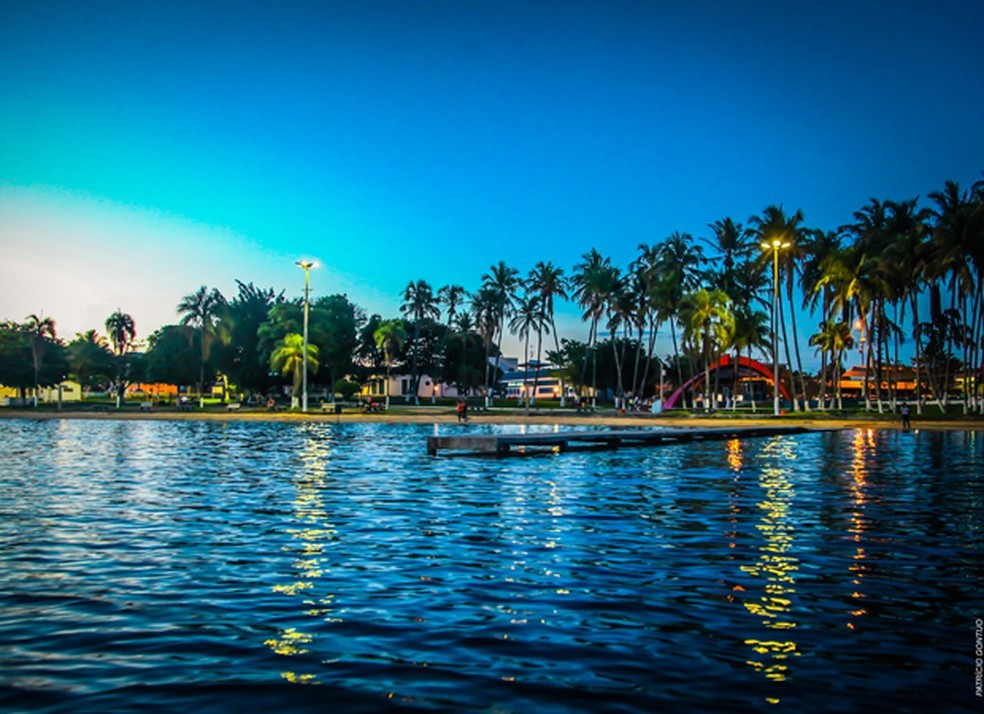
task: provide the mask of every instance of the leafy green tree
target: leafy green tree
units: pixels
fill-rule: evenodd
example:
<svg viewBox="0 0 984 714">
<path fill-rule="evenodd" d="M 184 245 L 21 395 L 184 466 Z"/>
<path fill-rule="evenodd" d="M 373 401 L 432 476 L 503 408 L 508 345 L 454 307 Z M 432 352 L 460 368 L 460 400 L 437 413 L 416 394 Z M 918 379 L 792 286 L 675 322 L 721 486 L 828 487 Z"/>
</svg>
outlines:
<svg viewBox="0 0 984 714">
<path fill-rule="evenodd" d="M 74 340 L 68 344 L 67 349 L 70 370 L 70 374 L 80 383 L 84 394 L 99 384 L 104 382 L 112 377 L 114 357 L 108 346 L 106 339 L 91 329 L 83 333 L 78 334 Z"/>
<path fill-rule="evenodd" d="M 445 383 L 455 385 L 458 394 L 464 395 L 478 389 L 484 384 L 487 361 L 483 361 L 484 347 L 484 339 L 474 329 L 474 322 L 470 313 L 462 312 L 457 315 L 455 323 L 455 334 L 453 339 L 449 338 L 445 347 L 441 365 L 440 378 Z"/>
<path fill-rule="evenodd" d="M 153 332 L 148 339 L 148 348 L 144 358 L 146 376 L 149 381 L 177 385 L 190 385 L 195 383 L 200 373 L 196 368 L 200 354 L 199 335 L 194 333 L 190 342 L 186 329 L 177 325 L 166 325 Z"/>
<path fill-rule="evenodd" d="M 31 388 L 35 383 L 31 338 L 22 325 L 9 321 L 0 324 L 0 383 L 19 390 L 21 400 L 25 399 L 26 390 Z"/>
<path fill-rule="evenodd" d="M 332 384 L 349 373 L 353 367 L 353 358 L 359 346 L 359 332 L 366 320 L 364 313 L 359 307 L 349 301 L 345 295 L 338 294 L 320 298 L 314 302 L 309 317 L 310 327 L 309 342 L 314 342 L 319 348 L 322 375 L 327 378 L 326 384 Z"/>
<path fill-rule="evenodd" d="M 182 298 L 177 307 L 181 325 L 198 334 L 200 350 L 200 366 L 198 386 L 200 407 L 204 407 L 204 393 L 205 371 L 212 345 L 218 338 L 217 328 L 222 309 L 227 305 L 224 296 L 216 289 L 210 290 L 203 284 L 199 290 Z"/>
<path fill-rule="evenodd" d="M 272 308 L 285 302 L 283 291 L 278 292 L 273 289 L 261 289 L 237 280 L 238 294 L 220 314 L 220 323 L 217 331 L 228 336 L 228 342 L 216 344 L 213 348 L 218 354 L 217 367 L 241 388 L 262 392 L 272 385 L 269 366 L 269 357 L 275 347 L 271 345 L 268 351 L 262 352 L 259 331 L 266 321 Z"/>
</svg>

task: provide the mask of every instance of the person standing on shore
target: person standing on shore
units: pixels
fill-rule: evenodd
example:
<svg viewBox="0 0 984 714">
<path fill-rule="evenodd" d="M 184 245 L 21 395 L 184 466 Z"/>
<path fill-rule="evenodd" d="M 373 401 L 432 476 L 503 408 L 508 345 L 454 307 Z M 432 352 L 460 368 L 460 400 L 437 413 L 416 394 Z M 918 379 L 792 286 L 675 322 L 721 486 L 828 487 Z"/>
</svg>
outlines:
<svg viewBox="0 0 984 714">
<path fill-rule="evenodd" d="M 901 406 L 899 411 L 901 416 L 902 424 L 902 429 L 906 431 L 910 430 L 911 426 L 910 419 L 910 408 L 908 404 L 904 402 Z"/>
</svg>

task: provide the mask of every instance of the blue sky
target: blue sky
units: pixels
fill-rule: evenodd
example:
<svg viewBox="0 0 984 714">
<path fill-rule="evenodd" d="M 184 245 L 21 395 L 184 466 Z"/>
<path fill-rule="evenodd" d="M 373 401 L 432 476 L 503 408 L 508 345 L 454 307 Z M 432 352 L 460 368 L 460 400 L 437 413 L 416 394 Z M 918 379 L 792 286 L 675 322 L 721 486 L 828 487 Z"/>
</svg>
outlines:
<svg viewBox="0 0 984 714">
<path fill-rule="evenodd" d="M 141 337 L 173 319 L 176 302 L 203 283 L 234 295 L 236 278 L 300 295 L 304 277 L 293 260 L 313 256 L 322 266 L 311 276 L 314 294 L 344 292 L 369 311 L 395 316 L 401 291 L 411 279 L 476 288 L 489 265 L 502 259 L 525 273 L 539 259 L 570 269 L 591 246 L 627 266 L 640 242 L 656 242 L 676 230 L 707 236 L 707 224 L 729 215 L 742 222 L 772 202 L 803 210 L 809 225 L 829 229 L 846 222 L 871 197 L 899 199 L 928 194 L 950 179 L 969 185 L 984 171 L 984 105 L 979 30 L 984 24 L 984 4 L 962 2 L 688 3 L 548 2 L 47 2 L 8 0 L 0 6 L 0 243 L 6 275 L 0 286 L 0 319 L 42 312 L 55 318 L 63 337 L 96 326 L 118 307 L 134 315 Z M 568 305 L 562 334 L 585 337 Z"/>
</svg>

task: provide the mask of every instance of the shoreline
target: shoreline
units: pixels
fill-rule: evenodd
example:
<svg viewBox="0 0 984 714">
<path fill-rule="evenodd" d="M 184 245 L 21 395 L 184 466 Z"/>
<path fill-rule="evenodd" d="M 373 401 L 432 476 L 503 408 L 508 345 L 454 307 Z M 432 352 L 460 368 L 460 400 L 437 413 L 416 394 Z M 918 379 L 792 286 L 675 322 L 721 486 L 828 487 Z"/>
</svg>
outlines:
<svg viewBox="0 0 984 714">
<path fill-rule="evenodd" d="M 894 415 L 860 415 L 852 417 L 832 417 L 816 412 L 776 417 L 769 415 L 735 415 L 723 413 L 716 415 L 647 415 L 617 414 L 613 411 L 584 415 L 547 412 L 527 414 L 513 410 L 471 413 L 467 425 L 493 424 L 500 425 L 556 425 L 590 427 L 712 427 L 739 423 L 744 426 L 785 425 L 816 429 L 878 429 L 901 430 L 901 420 Z M 147 412 L 111 410 L 107 411 L 8 409 L 0 410 L 0 419 L 54 420 L 67 419 L 146 421 L 200 421 L 233 422 L 436 424 L 457 424 L 457 417 L 452 409 L 428 407 L 399 407 L 386 414 L 367 414 L 352 412 L 339 414 L 253 411 L 192 411 L 182 412 L 165 409 Z M 961 419 L 921 419 L 913 414 L 911 430 L 984 431 L 984 417 L 968 417 Z"/>
</svg>

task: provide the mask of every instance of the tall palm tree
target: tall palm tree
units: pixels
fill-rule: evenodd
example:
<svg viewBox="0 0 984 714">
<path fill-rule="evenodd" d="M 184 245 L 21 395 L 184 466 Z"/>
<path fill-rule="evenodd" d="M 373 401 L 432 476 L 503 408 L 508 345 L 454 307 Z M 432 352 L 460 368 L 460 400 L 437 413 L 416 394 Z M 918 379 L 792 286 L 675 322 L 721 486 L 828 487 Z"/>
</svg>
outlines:
<svg viewBox="0 0 984 714">
<path fill-rule="evenodd" d="M 510 331 L 516 334 L 518 338 L 524 341 L 524 358 L 526 362 L 526 368 L 528 374 L 530 364 L 529 345 L 531 334 L 542 330 L 542 312 L 538 295 L 527 293 L 517 299 L 509 325 Z M 527 411 L 534 400 L 538 384 L 539 363 L 534 369 L 534 381 L 533 392 L 527 399 L 525 404 Z"/>
<path fill-rule="evenodd" d="M 736 364 L 740 363 L 741 352 L 746 351 L 748 357 L 751 358 L 753 349 L 762 349 L 770 347 L 769 324 L 769 318 L 767 314 L 754 308 L 750 303 L 736 303 L 733 311 L 735 324 L 734 325 L 733 344 L 737 357 Z M 752 391 L 751 400 L 752 412 L 756 411 L 756 407 L 754 391 Z M 735 384 L 733 392 L 737 391 L 738 367 L 735 371 Z"/>
<path fill-rule="evenodd" d="M 419 280 L 415 283 L 411 281 L 403 293 L 403 303 L 400 308 L 402 313 L 413 320 L 414 328 L 412 344 L 411 369 L 411 390 L 413 394 L 414 403 L 419 405 L 419 376 L 417 372 L 418 362 L 420 327 L 423 320 L 429 318 L 436 320 L 441 316 L 437 300 L 430 285 L 425 280 Z M 404 400 L 409 401 L 410 395 L 406 394 Z"/>
<path fill-rule="evenodd" d="M 713 247 L 722 257 L 721 283 L 720 288 L 735 301 L 739 296 L 739 277 L 742 266 L 752 254 L 754 249 L 754 232 L 740 223 L 736 223 L 732 218 L 727 217 L 708 225 L 713 232 L 713 240 L 702 239 Z"/>
<path fill-rule="evenodd" d="M 710 394 L 710 365 L 717 350 L 723 350 L 732 343 L 735 329 L 735 318 L 730 308 L 731 300 L 724 291 L 702 289 L 685 297 L 682 306 L 686 333 L 693 339 L 699 339 L 703 357 L 705 374 L 704 385 L 704 399 L 705 409 L 714 409 L 714 402 Z"/>
<path fill-rule="evenodd" d="M 304 342 L 302 335 L 295 333 L 287 333 L 282 342 L 272 354 L 270 360 L 270 368 L 279 372 L 285 376 L 292 375 L 292 406 L 296 407 L 298 390 L 300 389 L 305 361 Z M 308 343 L 307 348 L 307 367 L 310 372 L 316 374 L 319 367 L 319 350 L 316 344 Z"/>
<path fill-rule="evenodd" d="M 403 348 L 406 338 L 406 331 L 402 320 L 388 320 L 381 323 L 374 333 L 373 338 L 377 346 L 383 353 L 386 366 L 385 399 L 385 405 L 388 410 L 390 402 L 390 376 L 393 359 Z"/>
<path fill-rule="evenodd" d="M 454 326 L 458 320 L 460 309 L 468 298 L 468 293 L 462 286 L 455 284 L 449 284 L 440 288 L 437 295 L 438 304 L 443 306 L 446 317 L 446 328 L 443 333 L 441 344 L 442 355 L 446 354 L 447 342 L 454 331 Z M 433 388 L 431 394 L 431 404 L 436 402 Z"/>
<path fill-rule="evenodd" d="M 474 318 L 475 327 L 482 338 L 485 349 L 484 358 L 484 376 L 483 385 L 486 391 L 486 405 L 489 404 L 488 386 L 495 375 L 490 376 L 491 366 L 491 352 L 498 324 L 498 297 L 496 291 L 488 286 L 482 286 L 472 298 L 471 311 Z"/>
<path fill-rule="evenodd" d="M 701 266 L 707 261 L 702 251 L 690 234 L 676 231 L 659 243 L 657 269 L 660 277 L 654 291 L 654 296 L 661 320 L 669 322 L 674 350 L 674 360 L 677 366 L 678 384 L 683 385 L 682 361 L 675 328 L 680 322 L 680 305 L 685 295 L 698 289 L 701 282 Z"/>
<path fill-rule="evenodd" d="M 26 329 L 30 336 L 32 352 L 34 375 L 34 407 L 38 407 L 38 397 L 40 374 L 45 348 L 47 341 L 56 339 L 55 321 L 51 318 L 32 314 L 26 318 Z"/>
<path fill-rule="evenodd" d="M 608 302 L 608 298 L 617 281 L 617 270 L 611 263 L 610 259 L 603 256 L 593 248 L 582 256 L 582 262 L 574 266 L 574 271 L 571 279 L 572 297 L 584 311 L 582 319 L 590 321 L 588 347 L 583 358 L 581 384 L 586 384 L 587 359 L 591 356 L 593 365 L 592 388 L 592 405 L 596 407 L 597 383 L 597 359 L 595 353 L 600 319 L 604 316 Z"/>
<path fill-rule="evenodd" d="M 946 353 L 953 353 L 956 341 L 961 333 L 979 334 L 980 307 L 976 319 L 972 319 L 967 309 L 967 300 L 974 297 L 980 306 L 980 275 L 984 256 L 982 252 L 984 212 L 980 207 L 981 191 L 977 183 L 971 191 L 962 191 L 956 182 L 947 181 L 943 190 L 930 193 L 929 197 L 936 205 L 933 211 L 936 219 L 932 234 L 933 257 L 929 272 L 934 283 L 948 282 L 950 294 L 950 308 L 963 317 L 964 330 L 946 330 L 949 336 Z M 950 381 L 950 360 L 946 360 L 942 388 L 944 404 Z M 969 375 L 970 347 L 973 337 L 963 340 L 965 370 Z M 968 380 L 964 379 L 964 412 L 968 410 Z M 934 321 L 939 321 L 937 316 L 933 316 Z"/>
<path fill-rule="evenodd" d="M 447 325 L 450 327 L 455 321 L 459 310 L 463 305 L 468 296 L 467 291 L 462 286 L 454 284 L 450 284 L 444 286 L 439 289 L 437 296 L 438 303 L 445 307 L 444 313 L 447 319 Z"/>
<path fill-rule="evenodd" d="M 796 273 L 804 255 L 803 244 L 806 230 L 803 226 L 804 215 L 799 210 L 788 216 L 781 205 L 769 205 L 760 216 L 753 216 L 749 221 L 757 237 L 764 243 L 770 244 L 777 240 L 790 245 L 780 252 L 781 273 L 784 278 L 786 296 L 788 301 L 796 368 L 796 372 L 801 376 L 801 385 L 797 386 L 792 368 L 793 364 L 786 327 L 785 314 L 781 301 L 779 303 L 779 319 L 783 337 L 783 344 L 787 362 L 790 366 L 790 385 L 794 411 L 799 411 L 798 393 L 802 391 L 805 401 L 805 409 L 809 412 L 809 402 L 806 391 L 798 340 L 796 321 L 796 312 L 793 300 L 793 290 L 796 283 Z"/>
<path fill-rule="evenodd" d="M 128 366 L 125 356 L 135 342 L 136 332 L 134 320 L 129 314 L 124 313 L 118 308 L 105 322 L 105 328 L 112 346 L 117 369 L 116 380 L 116 408 L 121 410 L 126 386 Z"/>
<path fill-rule="evenodd" d="M 182 298 L 177 307 L 177 311 L 180 317 L 180 324 L 188 329 L 197 331 L 199 335 L 201 352 L 200 371 L 198 387 L 199 393 L 199 406 L 204 408 L 204 383 L 205 365 L 209 357 L 212 344 L 217 337 L 216 327 L 219 320 L 221 309 L 227 304 L 224 296 L 216 289 L 210 290 L 203 284 L 197 291 Z"/>
<path fill-rule="evenodd" d="M 511 315 L 514 302 L 514 295 L 520 283 L 517 269 L 508 266 L 501 260 L 498 264 L 491 266 L 490 271 L 482 275 L 483 287 L 487 289 L 494 298 L 494 303 L 496 322 L 496 333 L 500 345 L 504 332 L 506 319 Z M 487 384 L 487 390 L 486 406 L 491 406 L 491 395 L 493 385 Z M 498 374 L 499 360 L 501 353 L 501 348 L 496 356 L 494 374 Z"/>
<path fill-rule="evenodd" d="M 559 354 L 560 348 L 559 339 L 555 321 L 555 299 L 568 300 L 567 285 L 563 269 L 555 266 L 550 262 L 539 261 L 533 268 L 527 280 L 527 289 L 532 291 L 538 297 L 541 310 L 541 336 L 543 331 L 554 334 L 555 349 Z M 560 406 L 564 407 L 566 403 L 565 392 L 565 385 L 561 379 L 561 387 Z M 538 362 L 540 359 L 540 352 L 538 347 Z"/>
<path fill-rule="evenodd" d="M 838 321 L 831 318 L 820 324 L 820 331 L 810 337 L 810 344 L 816 346 L 818 350 L 829 353 L 833 367 L 833 374 L 834 396 L 839 410 L 843 409 L 841 382 L 842 358 L 844 352 L 854 347 L 854 340 L 849 321 Z"/>
</svg>

